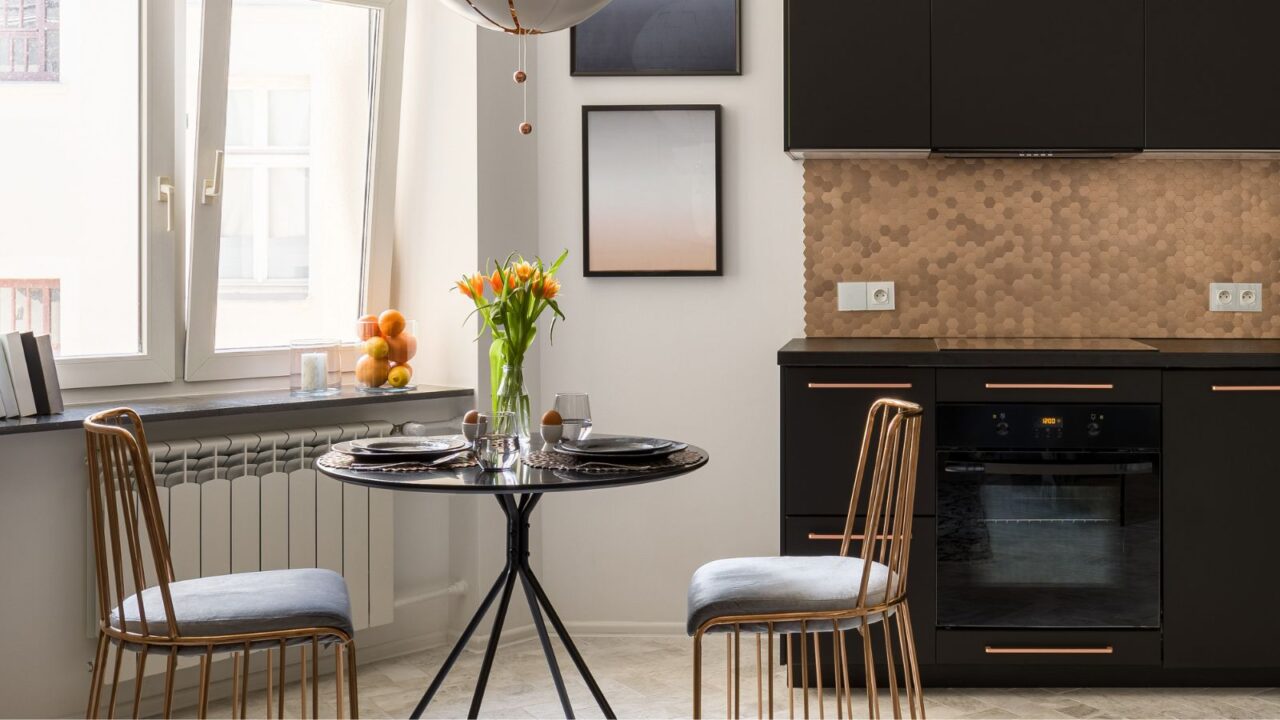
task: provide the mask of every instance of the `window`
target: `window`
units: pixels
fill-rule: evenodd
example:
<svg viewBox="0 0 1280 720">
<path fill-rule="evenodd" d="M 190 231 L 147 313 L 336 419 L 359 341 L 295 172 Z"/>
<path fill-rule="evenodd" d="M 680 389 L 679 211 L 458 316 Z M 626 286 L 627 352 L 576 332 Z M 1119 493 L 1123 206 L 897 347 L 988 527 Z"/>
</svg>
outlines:
<svg viewBox="0 0 1280 720">
<path fill-rule="evenodd" d="M 206 57 L 226 57 L 225 65 L 213 66 L 188 57 L 188 82 L 199 91 L 188 93 L 189 115 L 197 118 L 187 139 L 197 160 L 189 182 L 199 197 L 208 186 L 206 201 L 194 203 L 191 230 L 191 310 L 186 377 L 191 380 L 286 374 L 286 346 L 291 339 L 318 337 L 350 339 L 372 284 L 382 279 L 368 261 L 374 239 L 371 222 L 380 109 L 378 91 L 386 10 L 368 3 L 306 0 L 205 0 L 203 18 L 189 14 L 189 36 L 201 36 Z"/>
<path fill-rule="evenodd" d="M 176 375 L 173 350 L 176 314 L 171 300 L 150 308 L 149 297 L 173 297 L 174 258 L 163 222 L 154 226 L 149 210 L 162 219 L 165 211 L 149 195 L 147 178 L 173 174 L 173 87 L 158 79 L 169 57 L 144 55 L 144 33 L 161 30 L 143 26 L 142 0 L 74 3 L 63 9 L 57 0 L 0 0 L 0 156 L 5 172 L 0 172 L 0 332 L 19 330 L 52 335 L 63 387 L 171 381 Z M 152 96 L 154 107 L 143 108 L 143 97 Z M 60 82 L 9 82 L 16 79 Z"/>
<path fill-rule="evenodd" d="M 0 0 L 0 82 L 15 81 L 58 81 L 60 72 L 60 0 Z"/>
</svg>

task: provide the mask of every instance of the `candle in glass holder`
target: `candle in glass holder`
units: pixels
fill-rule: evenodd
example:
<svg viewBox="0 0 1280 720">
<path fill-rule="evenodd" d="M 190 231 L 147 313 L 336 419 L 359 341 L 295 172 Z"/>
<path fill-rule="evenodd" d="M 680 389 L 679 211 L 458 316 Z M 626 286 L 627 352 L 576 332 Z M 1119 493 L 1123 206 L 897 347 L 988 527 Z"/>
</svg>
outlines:
<svg viewBox="0 0 1280 720">
<path fill-rule="evenodd" d="M 302 392 L 315 393 L 325 391 L 327 387 L 327 352 L 308 352 L 301 355 L 301 388 Z"/>
</svg>

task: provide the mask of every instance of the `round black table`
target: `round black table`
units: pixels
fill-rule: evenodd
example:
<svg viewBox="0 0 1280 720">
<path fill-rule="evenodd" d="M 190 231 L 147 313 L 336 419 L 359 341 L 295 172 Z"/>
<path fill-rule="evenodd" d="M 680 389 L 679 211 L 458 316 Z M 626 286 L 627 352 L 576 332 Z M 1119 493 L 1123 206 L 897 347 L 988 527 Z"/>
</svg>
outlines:
<svg viewBox="0 0 1280 720">
<path fill-rule="evenodd" d="M 691 465 L 655 470 L 632 470 L 588 473 L 565 470 L 538 469 L 520 463 L 506 472 L 483 472 L 477 468 L 409 473 L 399 473 L 344 469 L 316 464 L 317 471 L 340 481 L 374 488 L 401 491 L 493 495 L 507 518 L 507 551 L 506 564 L 412 713 L 414 719 L 422 715 L 495 599 L 501 595 L 468 715 L 471 719 L 478 717 L 505 617 L 516 580 L 521 582 L 565 716 L 574 717 L 567 691 L 546 629 L 542 611 L 546 614 L 606 718 L 616 717 L 529 564 L 529 517 L 544 493 L 586 490 L 634 485 L 671 478 L 689 473 L 704 466 L 710 456 L 702 449 L 689 446 L 703 458 Z"/>
</svg>

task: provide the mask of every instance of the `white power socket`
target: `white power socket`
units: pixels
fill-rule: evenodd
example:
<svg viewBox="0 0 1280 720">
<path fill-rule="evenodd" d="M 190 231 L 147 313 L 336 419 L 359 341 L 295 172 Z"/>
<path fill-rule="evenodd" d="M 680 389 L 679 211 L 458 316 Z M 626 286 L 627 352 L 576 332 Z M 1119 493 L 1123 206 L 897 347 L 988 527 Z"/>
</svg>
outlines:
<svg viewBox="0 0 1280 720">
<path fill-rule="evenodd" d="M 839 311 L 887 311 L 896 309 L 896 300 L 895 283 L 878 281 L 876 282 L 841 282 L 837 284 L 837 302 Z"/>
<path fill-rule="evenodd" d="M 1213 312 L 1262 312 L 1262 283 L 1210 283 L 1209 310 Z"/>
</svg>

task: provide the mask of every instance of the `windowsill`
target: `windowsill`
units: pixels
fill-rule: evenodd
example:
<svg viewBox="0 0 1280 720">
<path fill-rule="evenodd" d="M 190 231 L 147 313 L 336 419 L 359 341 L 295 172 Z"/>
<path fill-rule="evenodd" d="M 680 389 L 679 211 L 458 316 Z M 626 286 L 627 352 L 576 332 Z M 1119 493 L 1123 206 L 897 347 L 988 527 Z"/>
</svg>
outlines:
<svg viewBox="0 0 1280 720">
<path fill-rule="evenodd" d="M 131 407 L 147 422 L 326 408 L 392 402 L 474 396 L 472 389 L 419 385 L 416 390 L 403 393 L 374 395 L 363 393 L 351 386 L 344 386 L 339 394 L 320 397 L 295 397 L 286 389 L 268 390 L 172 397 L 123 402 L 98 402 L 67 406 L 62 414 L 0 420 L 0 436 L 15 434 L 81 428 L 85 418 L 97 412 L 125 405 Z"/>
</svg>

